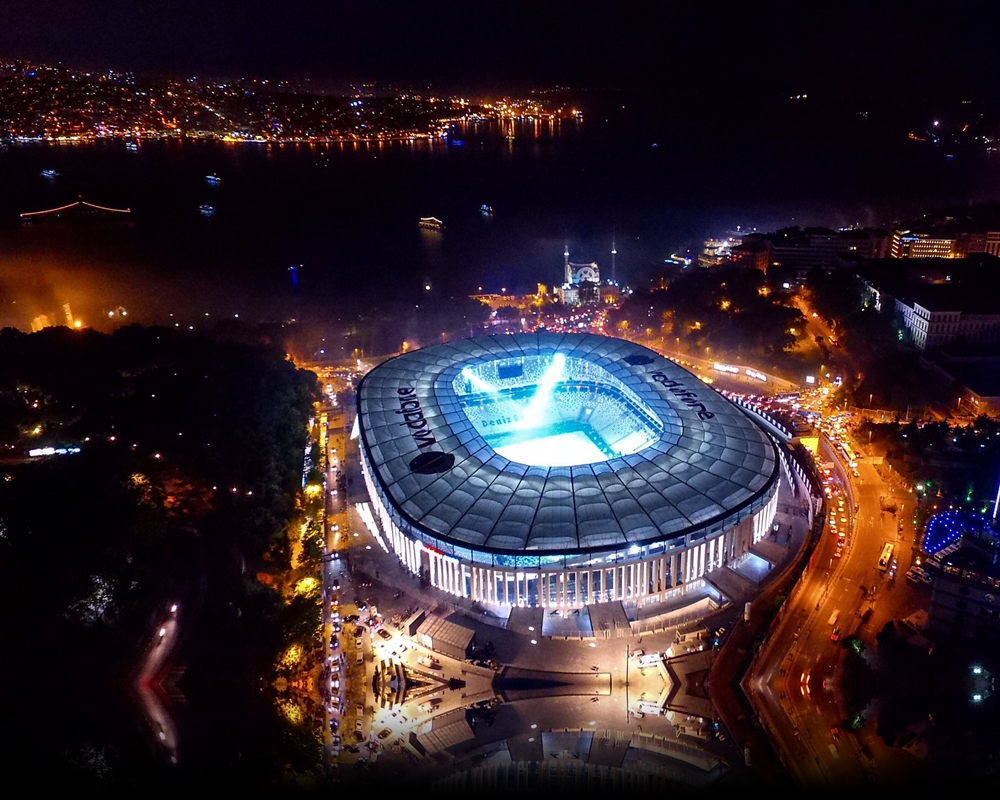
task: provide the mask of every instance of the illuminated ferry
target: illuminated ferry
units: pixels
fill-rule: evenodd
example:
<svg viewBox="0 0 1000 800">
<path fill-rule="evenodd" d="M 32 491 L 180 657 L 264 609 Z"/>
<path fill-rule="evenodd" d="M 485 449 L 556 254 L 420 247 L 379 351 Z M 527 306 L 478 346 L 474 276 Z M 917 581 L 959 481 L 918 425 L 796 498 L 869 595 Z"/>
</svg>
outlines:
<svg viewBox="0 0 1000 800">
<path fill-rule="evenodd" d="M 131 151 L 138 151 L 138 144 L 133 141 L 127 141 L 126 144 L 126 148 Z"/>
<path fill-rule="evenodd" d="M 217 185 L 221 183 L 221 178 L 217 174 L 213 173 L 205 176 L 206 182 L 211 185 Z"/>
<path fill-rule="evenodd" d="M 47 179 L 51 180 L 56 178 L 60 175 L 56 170 L 52 169 L 46 169 L 41 172 L 41 176 Z"/>
<path fill-rule="evenodd" d="M 215 213 L 215 209 L 212 205 L 204 204 L 199 206 L 200 213 L 204 216 L 209 217 Z"/>
<path fill-rule="evenodd" d="M 482 214 L 486 217 L 493 217 L 493 211 L 492 206 L 487 204 L 483 204 L 480 209 Z"/>
<path fill-rule="evenodd" d="M 440 231 L 444 230 L 445 227 L 442 221 L 434 217 L 428 217 L 419 219 L 419 227 L 426 229 Z"/>
</svg>

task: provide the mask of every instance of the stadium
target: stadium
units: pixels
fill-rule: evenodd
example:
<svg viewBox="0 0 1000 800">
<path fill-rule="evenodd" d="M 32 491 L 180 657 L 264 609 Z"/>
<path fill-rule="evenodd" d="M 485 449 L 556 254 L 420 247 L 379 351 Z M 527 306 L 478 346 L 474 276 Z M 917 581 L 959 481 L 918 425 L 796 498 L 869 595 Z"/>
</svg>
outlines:
<svg viewBox="0 0 1000 800">
<path fill-rule="evenodd" d="M 773 440 L 750 416 L 687 370 L 651 350 L 625 340 L 598 335 L 544 333 L 486 336 L 410 351 L 374 367 L 358 385 L 355 429 L 365 481 L 385 547 L 392 550 L 407 570 L 437 588 L 493 608 L 538 607 L 577 608 L 616 600 L 628 605 L 659 603 L 703 585 L 706 573 L 741 560 L 770 529 L 776 510 L 781 465 Z"/>
</svg>

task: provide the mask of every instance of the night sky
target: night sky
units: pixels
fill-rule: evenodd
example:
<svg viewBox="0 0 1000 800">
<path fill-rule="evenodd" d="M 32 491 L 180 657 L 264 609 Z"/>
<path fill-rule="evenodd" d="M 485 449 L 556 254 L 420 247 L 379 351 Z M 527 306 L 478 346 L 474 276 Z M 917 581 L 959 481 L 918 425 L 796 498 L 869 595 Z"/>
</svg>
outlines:
<svg viewBox="0 0 1000 800">
<path fill-rule="evenodd" d="M 994 43 L 1000 12 L 996 3 L 907 1 L 747 4 L 651 2 L 612 3 L 507 0 L 490 3 L 429 3 L 359 0 L 297 0 L 293 2 L 232 0 L 5 0 L 0 6 L 0 56 L 32 59 L 82 68 L 162 72 L 225 78 L 237 75 L 327 81 L 378 81 L 447 88 L 528 88 L 557 84 L 583 88 L 625 86 L 796 91 L 901 92 L 979 96 L 996 93 L 999 85 Z"/>
</svg>

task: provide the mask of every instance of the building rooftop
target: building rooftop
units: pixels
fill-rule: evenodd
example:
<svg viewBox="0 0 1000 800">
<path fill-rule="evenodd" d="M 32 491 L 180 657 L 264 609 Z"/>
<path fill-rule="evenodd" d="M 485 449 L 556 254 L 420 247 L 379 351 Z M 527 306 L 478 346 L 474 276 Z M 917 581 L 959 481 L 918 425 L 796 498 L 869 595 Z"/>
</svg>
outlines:
<svg viewBox="0 0 1000 800">
<path fill-rule="evenodd" d="M 749 515 L 772 495 L 779 477 L 775 445 L 747 414 L 690 372 L 657 353 L 625 340 L 596 335 L 540 333 L 480 337 L 426 348 L 395 357 L 368 372 L 358 390 L 360 440 L 375 479 L 401 523 L 428 546 L 469 557 L 471 548 L 502 554 L 588 552 L 635 546 L 718 531 Z M 641 434 L 622 429 L 622 442 L 638 435 L 648 437 L 648 447 L 565 466 L 543 466 L 517 462 L 498 453 L 484 438 L 490 424 L 510 421 L 469 417 L 469 396 L 458 392 L 466 373 L 492 375 L 499 390 L 529 392 L 542 379 L 521 377 L 558 354 L 574 367 L 574 378 L 564 386 L 566 396 L 579 389 L 617 394 L 644 426 Z M 589 371 L 589 385 L 580 376 Z"/>
</svg>

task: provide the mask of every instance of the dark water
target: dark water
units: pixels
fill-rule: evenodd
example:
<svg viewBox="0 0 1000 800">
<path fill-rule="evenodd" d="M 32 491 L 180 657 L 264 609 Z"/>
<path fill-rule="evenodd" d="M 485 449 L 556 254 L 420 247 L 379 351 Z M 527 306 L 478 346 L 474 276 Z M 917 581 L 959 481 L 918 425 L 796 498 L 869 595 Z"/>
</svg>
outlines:
<svg viewBox="0 0 1000 800">
<path fill-rule="evenodd" d="M 863 103 L 845 102 L 818 107 L 718 102 L 694 105 L 675 99 L 621 94 L 583 97 L 584 122 L 455 129 L 451 142 L 276 146 L 150 141 L 132 153 L 120 142 L 76 146 L 12 145 L 0 153 L 0 324 L 27 327 L 32 317 L 71 303 L 74 314 L 96 327 L 109 310 L 123 305 L 136 321 L 194 323 L 210 316 L 240 314 L 243 318 L 336 315 L 374 298 L 415 298 L 426 284 L 443 296 L 485 291 L 526 290 L 560 281 L 564 241 L 574 262 L 597 261 L 609 276 L 611 240 L 616 239 L 618 280 L 636 281 L 673 252 L 698 249 L 704 238 L 736 228 L 770 230 L 786 225 L 877 225 L 944 204 L 990 199 L 998 163 L 971 149 L 947 160 L 946 146 L 919 145 L 905 139 L 911 122 L 902 113 L 857 115 Z M 133 210 L 129 222 L 20 226 L 18 214 L 71 202 L 81 196 L 92 203 Z M 441 235 L 417 229 L 421 216 L 437 216 L 448 226 Z M 201 203 L 217 209 L 210 219 L 199 214 Z M 40 177 L 43 168 L 61 173 L 54 181 Z M 223 178 L 217 187 L 204 181 L 210 172 Z M 479 211 L 484 203 L 495 210 L 489 219 Z"/>
</svg>

